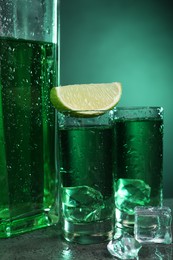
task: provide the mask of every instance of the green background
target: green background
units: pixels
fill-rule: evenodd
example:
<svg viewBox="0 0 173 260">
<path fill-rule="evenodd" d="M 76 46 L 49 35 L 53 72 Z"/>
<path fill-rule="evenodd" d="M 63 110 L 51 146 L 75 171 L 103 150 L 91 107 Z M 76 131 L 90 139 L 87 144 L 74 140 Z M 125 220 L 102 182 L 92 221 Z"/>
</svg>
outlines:
<svg viewBox="0 0 173 260">
<path fill-rule="evenodd" d="M 119 106 L 163 106 L 164 111 L 164 197 L 173 197 L 173 104 L 172 100 L 173 88 L 173 10 L 172 5 L 173 1 L 169 0 L 83 0 L 61 0 L 61 85 L 79 83 L 94 83 L 120 81 L 123 87 L 123 94 Z"/>
</svg>

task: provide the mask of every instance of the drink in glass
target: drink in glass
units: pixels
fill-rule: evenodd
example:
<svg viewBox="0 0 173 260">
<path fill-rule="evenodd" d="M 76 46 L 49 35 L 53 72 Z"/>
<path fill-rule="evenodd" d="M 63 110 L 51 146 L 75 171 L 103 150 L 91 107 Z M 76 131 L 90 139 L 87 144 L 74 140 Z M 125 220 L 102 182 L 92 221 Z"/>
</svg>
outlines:
<svg viewBox="0 0 173 260">
<path fill-rule="evenodd" d="M 113 136 L 114 132 L 112 122 L 112 110 L 96 116 L 88 117 L 81 116 L 76 118 L 71 112 L 58 112 L 58 120 L 57 159 L 59 162 L 59 168 L 62 186 L 61 189 L 62 211 L 62 218 L 63 234 L 66 240 L 86 244 L 95 243 L 110 239 L 112 237 L 114 229 L 114 215 L 115 208 L 114 204 L 113 183 L 113 169 L 114 151 L 113 146 L 114 140 Z"/>
<path fill-rule="evenodd" d="M 121 108 L 115 108 L 114 120 L 115 128 L 116 147 L 115 174 L 114 180 L 115 194 L 116 216 L 117 226 L 133 226 L 134 222 L 134 206 L 143 206 L 147 205 L 158 206 L 162 206 L 162 180 L 163 134 L 163 108 L 159 107 L 141 107 Z"/>
<path fill-rule="evenodd" d="M 57 1 L 48 2 L 50 1 L 31 0 L 13 1 L 9 0 L 4 2 L 1 8 L 0 19 L 1 28 L 0 31 L 0 138 L 1 142 L 0 155 L 0 233 L 0 237 L 8 237 L 22 233 L 54 224 L 58 221 L 57 200 L 57 180 L 54 157 L 55 115 L 54 109 L 49 100 L 49 96 L 50 88 L 58 84 L 57 63 L 57 24 Z"/>
</svg>

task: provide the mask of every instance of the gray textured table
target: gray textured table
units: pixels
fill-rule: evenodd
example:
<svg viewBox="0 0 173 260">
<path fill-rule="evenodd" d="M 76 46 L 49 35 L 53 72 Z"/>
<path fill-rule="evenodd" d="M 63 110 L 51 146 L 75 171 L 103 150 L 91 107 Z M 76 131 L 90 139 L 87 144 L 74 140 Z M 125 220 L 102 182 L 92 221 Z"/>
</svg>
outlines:
<svg viewBox="0 0 173 260">
<path fill-rule="evenodd" d="M 107 250 L 107 243 L 98 244 L 92 245 L 81 245 L 69 243 L 63 240 L 60 233 L 56 228 L 56 230 L 52 227 L 36 231 L 16 237 L 7 239 L 0 239 L 0 260 L 75 260 L 106 260 L 117 259 L 111 256 Z M 139 254 L 138 260 L 153 260 L 158 259 L 173 260 L 173 244 L 169 245 L 157 245 L 142 247 Z M 169 206 L 173 210 L 173 199 L 168 199 L 164 201 L 164 205 Z"/>
</svg>

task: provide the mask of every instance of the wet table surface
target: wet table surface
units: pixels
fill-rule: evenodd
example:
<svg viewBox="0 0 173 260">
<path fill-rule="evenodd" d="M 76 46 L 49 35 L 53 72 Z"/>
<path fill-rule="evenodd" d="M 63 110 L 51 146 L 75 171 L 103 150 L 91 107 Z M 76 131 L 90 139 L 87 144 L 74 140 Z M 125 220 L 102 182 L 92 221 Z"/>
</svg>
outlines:
<svg viewBox="0 0 173 260">
<path fill-rule="evenodd" d="M 27 234 L 21 235 L 17 237 L 5 239 L 0 239 L 0 260 L 91 260 L 112 260 L 117 258 L 113 257 L 107 250 L 107 243 L 96 244 L 90 245 L 80 245 L 67 242 L 63 240 L 59 231 L 53 227 L 49 227 L 41 230 L 31 232 Z M 160 259 L 173 260 L 173 243 L 169 245 L 153 245 L 143 246 L 139 253 L 138 260 L 151 260 Z M 169 207 L 173 210 L 173 199 L 164 199 L 164 205 Z"/>
</svg>

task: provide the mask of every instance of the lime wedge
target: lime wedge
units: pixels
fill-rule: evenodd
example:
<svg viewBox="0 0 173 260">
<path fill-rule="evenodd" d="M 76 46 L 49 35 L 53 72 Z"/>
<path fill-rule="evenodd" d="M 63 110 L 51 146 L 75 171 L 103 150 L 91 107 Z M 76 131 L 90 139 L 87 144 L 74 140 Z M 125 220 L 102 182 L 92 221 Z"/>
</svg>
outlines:
<svg viewBox="0 0 173 260">
<path fill-rule="evenodd" d="M 120 83 L 116 82 L 112 83 L 90 84 L 67 85 L 66 86 L 52 87 L 50 94 L 50 98 L 51 102 L 57 110 L 65 110 L 72 111 L 77 114 L 84 114 L 89 116 L 97 113 L 96 111 L 105 111 L 112 109 L 119 102 L 122 92 L 122 88 Z"/>
</svg>

